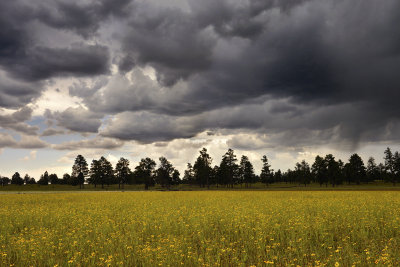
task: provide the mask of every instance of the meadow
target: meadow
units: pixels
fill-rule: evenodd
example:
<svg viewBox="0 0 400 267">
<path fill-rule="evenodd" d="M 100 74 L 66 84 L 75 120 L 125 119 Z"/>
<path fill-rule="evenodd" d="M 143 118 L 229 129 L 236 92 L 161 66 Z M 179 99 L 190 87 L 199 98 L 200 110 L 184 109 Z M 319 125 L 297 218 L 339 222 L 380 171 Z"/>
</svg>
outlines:
<svg viewBox="0 0 400 267">
<path fill-rule="evenodd" d="M 139 192 L 104 192 L 28 194 L 0 194 L 0 266 L 181 266 L 331 266 L 400 265 L 400 193 L 395 191 L 245 191 Z"/>
</svg>

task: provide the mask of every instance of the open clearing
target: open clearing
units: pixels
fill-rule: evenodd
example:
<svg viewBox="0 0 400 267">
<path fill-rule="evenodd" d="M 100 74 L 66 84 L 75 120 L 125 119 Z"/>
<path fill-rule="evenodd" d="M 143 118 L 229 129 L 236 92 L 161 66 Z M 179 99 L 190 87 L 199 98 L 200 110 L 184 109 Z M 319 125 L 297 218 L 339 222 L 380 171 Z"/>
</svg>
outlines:
<svg viewBox="0 0 400 267">
<path fill-rule="evenodd" d="M 128 266 L 153 265 L 174 266 L 209 266 L 294 265 L 363 266 L 372 264 L 400 266 L 400 194 L 394 191 L 213 191 L 192 192 L 119 192 L 36 194 L 0 194 L 0 265 L 32 266 L 121 265 Z"/>
</svg>

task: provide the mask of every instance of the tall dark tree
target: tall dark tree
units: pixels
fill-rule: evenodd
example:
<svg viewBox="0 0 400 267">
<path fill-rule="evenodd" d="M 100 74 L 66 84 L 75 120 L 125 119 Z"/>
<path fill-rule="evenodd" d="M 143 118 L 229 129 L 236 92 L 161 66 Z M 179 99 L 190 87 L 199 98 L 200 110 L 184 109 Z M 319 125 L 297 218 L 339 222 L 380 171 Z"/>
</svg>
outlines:
<svg viewBox="0 0 400 267">
<path fill-rule="evenodd" d="M 58 174 L 50 174 L 49 177 L 49 181 L 52 185 L 57 184 L 59 184 L 59 179 L 57 175 Z"/>
<path fill-rule="evenodd" d="M 160 157 L 159 159 L 160 161 L 160 163 L 159 167 L 156 172 L 157 176 L 157 182 L 163 187 L 165 187 L 169 189 L 172 182 L 172 175 L 174 171 L 175 170 L 170 162 L 164 157 Z"/>
<path fill-rule="evenodd" d="M 394 179 L 393 177 L 394 183 L 400 181 L 400 155 L 398 151 L 396 151 L 393 156 L 393 173 Z"/>
<path fill-rule="evenodd" d="M 235 154 L 233 150 L 229 148 L 227 152 L 223 155 L 219 168 L 219 171 L 224 185 L 229 185 L 233 188 L 234 184 L 238 182 L 239 178 L 239 167 L 237 163 L 237 159 Z"/>
<path fill-rule="evenodd" d="M 127 183 L 129 175 L 130 175 L 131 171 L 129 167 L 129 160 L 128 160 L 124 158 L 122 156 L 116 165 L 115 172 L 116 177 L 118 181 L 119 188 L 121 188 L 121 183 L 123 187 L 124 188 L 125 183 Z"/>
<path fill-rule="evenodd" d="M 375 159 L 372 157 L 371 157 L 368 159 L 366 171 L 367 176 L 367 180 L 368 182 L 372 182 L 375 180 L 381 179 L 380 178 L 380 172 L 379 168 L 375 162 Z"/>
<path fill-rule="evenodd" d="M 280 169 L 278 169 L 274 174 L 274 181 L 279 183 L 283 182 L 283 177 L 282 173 Z"/>
<path fill-rule="evenodd" d="M 30 179 L 31 179 L 29 175 L 27 174 L 26 174 L 23 179 L 25 184 L 29 184 Z"/>
<path fill-rule="evenodd" d="M 210 184 L 218 185 L 217 186 L 217 188 L 219 184 L 221 184 L 219 172 L 219 167 L 220 166 L 216 165 L 211 169 L 210 175 L 210 179 L 209 180 Z"/>
<path fill-rule="evenodd" d="M 18 185 L 23 185 L 24 183 L 24 179 L 22 178 L 21 177 L 19 173 L 17 172 L 16 171 L 13 175 L 11 180 L 11 184 Z"/>
<path fill-rule="evenodd" d="M 326 155 L 325 159 L 327 166 L 327 176 L 328 180 L 333 187 L 336 185 L 338 185 L 340 182 L 340 178 L 341 176 L 339 164 L 335 159 L 335 157 L 331 154 L 327 154 L 329 155 Z"/>
<path fill-rule="evenodd" d="M 241 183 L 245 183 L 246 188 L 253 183 L 254 183 L 255 177 L 253 165 L 252 165 L 247 156 L 243 155 L 241 158 L 239 171 L 240 175 L 240 181 Z"/>
<path fill-rule="evenodd" d="M 140 177 L 144 180 L 145 186 L 145 190 L 148 190 L 150 186 L 154 186 L 154 176 L 156 164 L 155 161 L 150 158 L 145 158 L 140 161 L 138 166 L 135 167 L 135 176 Z"/>
<path fill-rule="evenodd" d="M 303 159 L 300 163 L 296 163 L 295 172 L 297 177 L 297 181 L 300 183 L 305 185 L 305 186 L 311 182 L 311 172 L 309 164 L 304 160 Z"/>
<path fill-rule="evenodd" d="M 182 182 L 185 184 L 194 184 L 195 182 L 195 175 L 192 164 L 190 163 L 187 164 L 187 169 L 185 170 L 184 175 Z"/>
<path fill-rule="evenodd" d="M 102 188 L 104 188 L 104 184 L 110 185 L 111 184 L 114 182 L 114 173 L 112 165 L 106 158 L 102 156 L 99 160 L 101 168 L 101 172 L 100 183 L 102 186 Z"/>
<path fill-rule="evenodd" d="M 48 185 L 49 181 L 49 175 L 47 171 L 44 171 L 46 172 L 42 175 L 41 176 L 38 182 L 38 184 L 43 185 Z"/>
<path fill-rule="evenodd" d="M 262 167 L 260 176 L 261 182 L 265 183 L 267 185 L 273 182 L 273 171 L 266 155 L 264 155 L 261 160 L 263 164 Z"/>
<path fill-rule="evenodd" d="M 386 169 L 383 163 L 379 163 L 378 165 L 379 175 L 379 180 L 386 180 Z"/>
<path fill-rule="evenodd" d="M 366 181 L 366 170 L 363 161 L 359 155 L 355 153 L 355 154 L 351 155 L 349 161 L 345 166 L 346 171 L 345 171 L 349 181 L 350 182 L 354 183 L 359 184 Z"/>
<path fill-rule="evenodd" d="M 24 176 L 24 183 L 27 184 L 36 184 L 35 178 L 31 177 L 27 174 Z"/>
<path fill-rule="evenodd" d="M 77 180 L 77 181 L 80 186 L 80 188 L 83 188 L 84 186 L 85 179 L 87 176 L 89 172 L 88 165 L 85 158 L 81 155 L 78 155 L 75 160 L 74 164 L 72 167 L 72 177 Z M 78 175 L 81 173 L 82 173 L 82 175 Z"/>
<path fill-rule="evenodd" d="M 66 185 L 68 184 L 72 184 L 71 177 L 71 175 L 67 173 L 66 172 L 63 176 L 62 181 L 61 179 L 61 183 Z"/>
<path fill-rule="evenodd" d="M 386 180 L 393 183 L 394 186 L 396 184 L 395 171 L 395 159 L 393 154 L 390 148 L 388 146 L 387 148 L 384 152 L 384 163 L 386 176 Z"/>
<path fill-rule="evenodd" d="M 0 175 L 0 183 L 2 186 L 2 187 L 7 185 L 9 184 L 11 180 L 7 177 L 1 177 Z"/>
<path fill-rule="evenodd" d="M 195 175 L 195 179 L 200 186 L 203 187 L 207 186 L 209 189 L 209 180 L 211 173 L 211 166 L 212 160 L 210 156 L 207 152 L 207 148 L 203 148 L 200 152 L 200 154 L 196 160 L 195 165 L 194 163 L 193 170 Z"/>
<path fill-rule="evenodd" d="M 314 162 L 312 166 L 312 173 L 314 177 L 316 182 L 318 182 L 321 187 L 323 183 L 324 184 L 327 186 L 329 182 L 327 172 L 327 163 L 324 158 L 323 158 L 318 155 L 317 155 Z"/>
<path fill-rule="evenodd" d="M 97 185 L 97 184 L 101 184 L 102 179 L 103 175 L 103 171 L 101 166 L 101 162 L 98 160 L 92 160 L 91 166 L 90 166 L 88 182 L 89 184 L 93 184 L 96 189 Z"/>
<path fill-rule="evenodd" d="M 180 172 L 176 169 L 175 168 L 172 174 L 172 185 L 177 185 L 181 183 L 180 174 Z"/>
<path fill-rule="evenodd" d="M 344 182 L 345 174 L 345 166 L 344 162 L 340 159 L 338 160 L 339 172 L 337 180 L 338 184 L 342 184 Z"/>
</svg>

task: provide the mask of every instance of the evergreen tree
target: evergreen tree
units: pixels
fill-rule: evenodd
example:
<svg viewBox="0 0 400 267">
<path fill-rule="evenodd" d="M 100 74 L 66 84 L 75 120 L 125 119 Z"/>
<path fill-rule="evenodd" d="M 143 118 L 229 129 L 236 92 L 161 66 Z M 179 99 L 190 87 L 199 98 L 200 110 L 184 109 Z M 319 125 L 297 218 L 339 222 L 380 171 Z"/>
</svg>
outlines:
<svg viewBox="0 0 400 267">
<path fill-rule="evenodd" d="M 86 176 L 87 176 L 89 171 L 88 166 L 88 165 L 85 158 L 81 155 L 78 155 L 75 160 L 74 164 L 72 167 L 72 175 L 71 175 L 76 182 L 80 185 L 80 188 L 83 188 Z M 82 175 L 78 175 L 81 173 L 82 173 Z"/>
<path fill-rule="evenodd" d="M 49 181 L 49 176 L 47 171 L 44 171 L 46 172 L 42 175 L 41 176 L 38 182 L 38 184 L 43 185 L 48 185 Z"/>
<path fill-rule="evenodd" d="M 327 167 L 327 163 L 323 158 L 318 155 L 317 155 L 314 162 L 312 166 L 312 173 L 317 183 L 318 182 L 321 187 L 323 183 L 324 184 L 327 186 L 329 181 L 328 182 Z"/>
<path fill-rule="evenodd" d="M 201 187 L 205 187 L 206 185 L 209 189 L 209 180 L 211 173 L 211 166 L 212 160 L 208 153 L 206 148 L 203 148 L 200 152 L 200 154 L 196 160 L 195 164 L 194 164 L 193 168 L 195 179 L 200 186 Z"/>
<path fill-rule="evenodd" d="M 210 184 L 216 184 L 217 186 L 218 188 L 218 186 L 221 182 L 220 183 L 219 167 L 220 166 L 216 165 L 211 169 L 210 178 Z"/>
<path fill-rule="evenodd" d="M 245 183 L 245 186 L 248 187 L 252 183 L 254 183 L 255 177 L 253 165 L 252 165 L 247 156 L 243 155 L 241 158 L 240 165 L 240 169 L 239 167 L 240 173 L 240 179 L 241 183 Z"/>
<path fill-rule="evenodd" d="M 26 184 L 36 184 L 35 178 L 31 177 L 27 174 L 26 174 L 24 178 L 25 185 Z"/>
<path fill-rule="evenodd" d="M 239 166 L 236 164 L 237 160 L 236 155 L 235 155 L 233 150 L 229 148 L 227 152 L 224 154 L 221 162 L 219 167 L 219 171 L 222 178 L 223 182 L 225 185 L 229 185 L 233 188 L 234 184 L 237 183 L 239 175 Z"/>
<path fill-rule="evenodd" d="M 269 164 L 268 159 L 266 155 L 264 155 L 261 160 L 262 160 L 263 163 L 260 176 L 261 182 L 265 183 L 268 187 L 268 184 L 272 183 L 273 179 L 273 170 L 271 169 L 271 165 Z"/>
<path fill-rule="evenodd" d="M 309 165 L 305 160 L 302 160 L 301 163 L 296 163 L 295 171 L 297 179 L 298 182 L 305 185 L 305 186 L 311 182 L 311 173 Z"/>
<path fill-rule="evenodd" d="M 380 171 L 378 166 L 376 165 L 375 160 L 373 157 L 371 157 L 368 159 L 366 171 L 367 176 L 367 180 L 368 182 L 372 182 L 375 180 L 381 179 L 380 178 Z"/>
<path fill-rule="evenodd" d="M 146 158 L 141 160 L 136 168 L 135 166 L 135 176 L 143 179 L 145 184 L 145 190 L 148 190 L 150 186 L 154 186 L 154 171 L 156 164 L 151 158 Z"/>
<path fill-rule="evenodd" d="M 57 184 L 59 184 L 59 179 L 57 175 L 58 174 L 50 174 L 49 176 L 49 180 L 52 185 Z"/>
<path fill-rule="evenodd" d="M 9 184 L 11 180 L 7 177 L 1 177 L 0 175 L 0 182 L 2 186 L 3 187 Z"/>
<path fill-rule="evenodd" d="M 327 154 L 329 155 L 326 155 L 325 159 L 327 166 L 327 178 L 330 183 L 334 188 L 334 186 L 339 184 L 340 180 L 339 179 L 341 175 L 340 170 L 339 164 L 335 159 L 335 157 L 331 154 Z"/>
<path fill-rule="evenodd" d="M 23 185 L 24 183 L 24 179 L 22 178 L 21 177 L 19 173 L 17 172 L 15 172 L 12 177 L 11 180 L 11 184 L 18 185 Z"/>
<path fill-rule="evenodd" d="M 112 165 L 106 158 L 102 156 L 99 160 L 101 171 L 100 181 L 99 182 L 102 186 L 102 188 L 104 188 L 104 184 L 110 185 L 110 184 L 114 183 L 114 173 Z"/>
<path fill-rule="evenodd" d="M 396 184 L 395 171 L 395 159 L 391 150 L 388 146 L 387 148 L 384 152 L 384 164 L 385 168 L 386 178 L 388 181 L 393 183 L 394 186 Z"/>
<path fill-rule="evenodd" d="M 393 156 L 393 173 L 394 179 L 393 177 L 394 183 L 395 183 L 399 181 L 400 179 L 400 155 L 398 151 L 396 151 Z"/>
<path fill-rule="evenodd" d="M 192 164 L 190 163 L 187 164 L 187 169 L 185 170 L 183 180 L 182 182 L 185 184 L 194 184 L 195 182 L 195 175 Z"/>
<path fill-rule="evenodd" d="M 103 175 L 103 171 L 101 167 L 101 162 L 98 160 L 92 160 L 91 166 L 89 172 L 88 184 L 94 184 L 95 189 L 97 186 L 97 184 L 100 184 L 102 180 Z"/>
<path fill-rule="evenodd" d="M 346 174 L 349 180 L 349 182 L 351 182 L 355 183 L 359 185 L 361 182 L 365 182 L 366 180 L 366 172 L 365 167 L 363 161 L 359 155 L 355 153 L 356 154 L 351 155 L 350 160 L 349 158 L 349 163 L 346 164 Z"/>
<path fill-rule="evenodd" d="M 124 158 L 122 156 L 116 165 L 115 171 L 116 173 L 116 177 L 118 181 L 119 187 L 120 188 L 122 183 L 124 189 L 124 184 L 127 183 L 128 178 L 131 171 L 129 167 L 129 160 L 128 160 Z"/>
<path fill-rule="evenodd" d="M 279 183 L 283 182 L 283 177 L 282 173 L 280 169 L 277 169 L 279 170 L 275 172 L 274 175 L 274 181 Z"/>
<path fill-rule="evenodd" d="M 172 174 L 172 185 L 179 185 L 181 182 L 180 176 L 180 172 L 176 169 L 175 169 Z"/>
<path fill-rule="evenodd" d="M 160 160 L 160 164 L 159 167 L 156 172 L 157 174 L 157 182 L 163 187 L 165 187 L 169 189 L 172 182 L 172 175 L 174 171 L 175 170 L 170 162 L 164 157 L 160 157 L 159 160 Z"/>
<path fill-rule="evenodd" d="M 67 173 L 66 172 L 63 176 L 62 180 L 61 181 L 62 184 L 68 185 L 72 184 L 71 177 L 71 175 Z"/>
</svg>

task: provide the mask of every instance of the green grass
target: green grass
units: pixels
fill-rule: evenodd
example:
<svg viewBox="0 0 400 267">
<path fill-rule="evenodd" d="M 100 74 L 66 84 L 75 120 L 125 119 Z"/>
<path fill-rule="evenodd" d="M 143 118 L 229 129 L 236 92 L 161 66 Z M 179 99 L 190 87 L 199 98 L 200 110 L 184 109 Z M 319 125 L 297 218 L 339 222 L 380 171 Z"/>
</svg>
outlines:
<svg viewBox="0 0 400 267">
<path fill-rule="evenodd" d="M 37 194 L 0 194 L 0 266 L 35 266 L 118 266 L 253 266 L 271 265 L 280 266 L 364 266 L 374 264 L 400 266 L 400 196 L 399 192 L 381 191 L 198 191 L 194 192 L 117 192 Z"/>
</svg>

